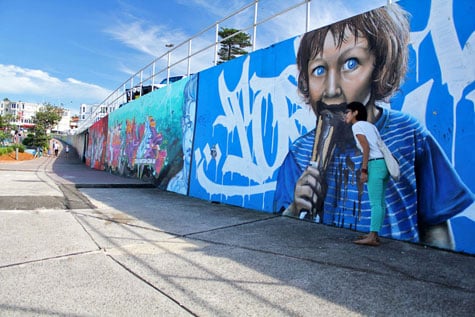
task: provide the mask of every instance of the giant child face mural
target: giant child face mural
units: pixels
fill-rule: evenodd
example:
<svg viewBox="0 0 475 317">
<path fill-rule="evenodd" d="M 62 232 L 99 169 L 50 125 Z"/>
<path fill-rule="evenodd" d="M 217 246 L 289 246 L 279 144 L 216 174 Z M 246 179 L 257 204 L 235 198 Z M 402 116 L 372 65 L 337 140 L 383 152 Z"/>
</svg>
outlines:
<svg viewBox="0 0 475 317">
<path fill-rule="evenodd" d="M 371 212 L 366 186 L 358 181 L 362 158 L 348 134 L 348 126 L 342 125 L 344 108 L 347 103 L 357 101 L 364 103 L 369 114 L 368 120 L 377 126 L 382 137 L 401 164 L 402 178 L 398 181 L 391 180 L 386 193 L 387 212 L 380 235 L 417 242 L 421 241 L 446 248 L 453 248 L 453 241 L 446 221 L 473 203 L 473 195 L 460 180 L 440 147 L 427 129 L 410 115 L 380 106 L 396 92 L 404 79 L 409 40 L 409 27 L 408 16 L 397 4 L 389 6 L 380 8 L 304 35 L 301 41 L 297 58 L 300 73 L 299 88 L 317 116 L 316 129 L 298 139 L 292 146 L 280 170 L 275 196 L 276 202 L 276 211 L 282 211 L 286 215 L 304 218 L 337 226 L 363 231 L 369 231 Z"/>
<path fill-rule="evenodd" d="M 270 212 L 274 212 L 364 232 L 369 230 L 370 208 L 366 187 L 358 182 L 362 156 L 356 147 L 349 126 L 344 124 L 343 110 L 347 102 L 360 101 L 366 105 L 370 121 L 375 124 L 384 140 L 401 164 L 402 176 L 400 182 L 390 181 L 386 194 L 387 208 L 381 236 L 424 243 L 460 250 L 467 250 L 466 245 L 471 245 L 461 233 L 474 227 L 473 197 L 468 170 L 473 172 L 473 151 L 456 144 L 468 137 L 465 131 L 473 131 L 473 66 L 467 57 L 471 52 L 466 49 L 473 40 L 473 25 L 466 25 L 460 13 L 470 8 L 465 0 L 443 2 L 400 2 L 400 6 L 410 11 L 411 19 L 397 4 L 377 9 L 308 33 L 301 37 L 283 42 L 200 73 L 196 125 L 189 195 Z M 452 51 L 443 50 L 439 39 L 449 34 L 453 47 Z M 463 153 L 467 162 L 458 164 L 458 153 Z M 309 168 L 311 160 L 317 162 L 317 168 Z M 456 67 L 447 67 L 455 61 L 463 64 Z"/>
</svg>

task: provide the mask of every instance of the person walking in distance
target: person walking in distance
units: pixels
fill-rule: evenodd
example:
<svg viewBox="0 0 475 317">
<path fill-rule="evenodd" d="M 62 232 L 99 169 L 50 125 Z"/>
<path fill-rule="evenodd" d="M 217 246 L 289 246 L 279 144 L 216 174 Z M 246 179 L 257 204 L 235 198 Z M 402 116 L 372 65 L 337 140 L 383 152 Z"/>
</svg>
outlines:
<svg viewBox="0 0 475 317">
<path fill-rule="evenodd" d="M 54 142 L 53 143 L 53 148 L 55 157 L 58 157 L 59 147 L 58 143 L 56 141 Z"/>
</svg>

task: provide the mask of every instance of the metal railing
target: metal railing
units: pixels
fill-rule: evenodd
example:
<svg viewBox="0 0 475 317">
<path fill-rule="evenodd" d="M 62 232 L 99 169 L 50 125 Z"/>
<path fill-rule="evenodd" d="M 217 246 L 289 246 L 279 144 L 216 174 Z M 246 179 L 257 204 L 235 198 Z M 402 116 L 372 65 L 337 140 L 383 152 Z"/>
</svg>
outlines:
<svg viewBox="0 0 475 317">
<path fill-rule="evenodd" d="M 310 8 L 310 0 L 301 0 L 294 4 L 272 15 L 261 20 L 258 19 L 259 13 L 259 3 L 263 0 L 254 0 L 233 13 L 209 26 L 193 36 L 177 45 L 167 45 L 170 49 L 143 67 L 130 77 L 99 104 L 93 107 L 89 116 L 80 122 L 76 133 L 80 133 L 88 128 L 98 120 L 104 116 L 102 109 L 106 108 L 111 112 L 129 101 L 127 95 L 136 92 L 141 97 L 145 86 L 148 89 L 154 90 L 158 83 L 157 79 L 166 78 L 166 84 L 169 85 L 169 79 L 173 70 L 177 69 L 181 65 L 181 69 L 184 70 L 183 63 L 186 63 L 186 71 L 178 71 L 174 72 L 181 75 L 185 74 L 188 76 L 192 73 L 203 70 L 207 66 L 211 67 L 218 63 L 218 53 L 221 42 L 235 36 L 241 32 L 247 32 L 252 30 L 251 42 L 252 46 L 251 52 L 257 50 L 257 27 L 306 4 L 306 15 L 305 29 L 300 30 L 300 33 L 308 32 L 310 16 L 309 12 Z M 218 34 L 220 27 L 238 15 L 245 13 L 252 8 L 252 25 L 240 28 L 238 32 L 220 40 Z M 209 52 L 213 49 L 213 61 L 211 65 L 205 65 L 199 69 L 192 71 L 192 62 L 193 58 L 205 58 L 202 56 Z M 192 43 L 204 36 L 211 31 L 214 31 L 214 40 L 210 43 L 193 50 Z M 176 60 L 172 61 L 172 54 L 179 56 Z M 184 48 L 188 51 L 184 54 L 178 51 Z M 158 65 L 162 65 L 166 60 L 166 66 L 159 68 Z"/>
<path fill-rule="evenodd" d="M 251 42 L 252 46 L 251 52 L 259 48 L 257 44 L 257 35 L 258 27 L 275 19 L 305 7 L 305 22 L 301 30 L 296 30 L 295 34 L 285 34 L 279 39 L 275 39 L 267 45 L 307 32 L 310 27 L 310 4 L 311 0 L 296 0 L 283 9 L 260 20 L 259 3 L 265 0 L 254 0 L 226 17 L 218 21 L 186 40 L 176 45 L 170 44 L 165 46 L 170 49 L 150 62 L 130 77 L 99 104 L 93 107 L 89 116 L 80 122 L 76 133 L 81 133 L 105 115 L 102 109 L 107 109 L 106 115 L 131 100 L 127 97 L 127 93 L 132 93 L 132 100 L 135 92 L 139 96 L 143 95 L 145 86 L 147 92 L 152 91 L 157 88 L 157 78 L 165 78 L 168 86 L 172 70 L 177 74 L 189 76 L 192 73 L 196 73 L 208 67 L 215 66 L 218 62 L 218 54 L 220 43 L 235 36 L 241 32 L 248 32 L 252 30 Z M 242 28 L 236 33 L 220 40 L 218 34 L 220 28 L 226 23 L 230 23 L 231 19 L 241 14 L 247 13 L 251 8 L 252 24 Z M 192 45 L 193 41 L 198 41 L 206 36 L 210 31 L 214 37 L 210 44 L 206 44 L 201 47 L 194 49 Z M 213 48 L 213 61 L 211 65 L 200 63 L 196 63 L 197 67 L 193 72 L 192 68 L 192 59 L 200 61 L 207 59 L 203 55 L 210 52 Z M 179 56 L 176 60 L 172 62 L 172 56 Z M 180 52 L 180 49 L 186 49 L 186 53 Z M 387 0 L 388 4 L 397 0 Z M 166 61 L 166 66 L 160 68 L 159 65 L 163 65 Z M 186 61 L 186 67 L 182 66 Z M 270 1 L 271 5 L 274 1 Z"/>
</svg>

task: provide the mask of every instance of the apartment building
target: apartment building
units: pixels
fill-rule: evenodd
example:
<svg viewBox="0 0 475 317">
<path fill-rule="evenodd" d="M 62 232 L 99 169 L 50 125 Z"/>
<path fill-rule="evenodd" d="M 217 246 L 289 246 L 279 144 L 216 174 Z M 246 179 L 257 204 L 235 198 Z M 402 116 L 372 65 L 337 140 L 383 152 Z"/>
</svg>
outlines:
<svg viewBox="0 0 475 317">
<path fill-rule="evenodd" d="M 16 125 L 19 129 L 26 128 L 30 128 L 34 126 L 33 122 L 33 118 L 37 111 L 39 111 L 43 105 L 41 104 L 19 101 L 12 101 L 5 99 L 0 102 L 0 115 L 4 115 L 11 114 L 15 120 L 11 124 Z"/>
<path fill-rule="evenodd" d="M 33 118 L 39 110 L 40 112 L 44 104 L 33 103 L 20 101 L 11 101 L 6 98 L 0 102 L 0 115 L 5 115 L 9 114 L 13 116 L 14 121 L 10 122 L 12 125 L 16 126 L 18 130 L 28 129 L 34 127 Z M 71 115 L 71 111 L 67 109 L 63 109 L 60 120 L 56 127 L 53 127 L 52 131 L 55 132 L 67 133 L 70 132 L 76 128 L 77 130 L 77 120 L 72 121 Z"/>
</svg>

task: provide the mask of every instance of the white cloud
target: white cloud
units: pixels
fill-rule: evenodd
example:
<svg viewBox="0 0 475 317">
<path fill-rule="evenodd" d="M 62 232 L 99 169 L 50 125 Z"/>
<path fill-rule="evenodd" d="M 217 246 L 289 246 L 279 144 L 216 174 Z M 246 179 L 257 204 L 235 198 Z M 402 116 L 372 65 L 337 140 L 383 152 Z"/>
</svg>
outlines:
<svg viewBox="0 0 475 317">
<path fill-rule="evenodd" d="M 8 98 L 14 100 L 21 100 L 33 102 L 46 102 L 57 103 L 55 102 L 65 103 L 64 100 L 69 100 L 68 103 L 75 101 L 79 103 L 98 103 L 111 93 L 110 91 L 99 86 L 83 82 L 73 78 L 68 78 L 64 80 L 54 77 L 45 71 L 25 68 L 13 65 L 6 65 L 0 64 L 0 90 L 1 98 Z"/>
<path fill-rule="evenodd" d="M 164 47 L 168 40 L 164 36 L 160 37 L 160 33 L 164 33 L 163 30 L 164 28 L 160 26 L 156 26 L 146 27 L 137 21 L 138 22 L 126 23 L 120 23 L 111 28 L 107 29 L 106 32 L 112 35 L 116 39 L 133 49 L 151 56 L 156 56 L 159 54 L 164 52 Z"/>
<path fill-rule="evenodd" d="M 155 80 L 160 80 L 166 77 L 166 70 L 168 59 L 167 53 L 169 49 L 165 46 L 173 43 L 170 64 L 180 63 L 172 67 L 172 75 L 181 75 L 187 73 L 187 61 L 185 60 L 188 54 L 188 39 L 194 35 L 184 33 L 182 30 L 170 26 L 157 24 L 151 25 L 144 21 L 135 18 L 130 15 L 128 17 L 129 22 L 120 22 L 114 23 L 105 32 L 111 35 L 117 40 L 139 53 L 149 55 L 151 64 L 155 58 L 162 57 L 156 63 L 156 72 L 163 71 Z M 192 66 L 191 72 L 196 72 L 205 68 L 212 66 L 214 48 L 210 48 L 206 53 L 192 58 Z M 210 32 L 192 40 L 192 53 L 196 52 L 214 43 L 214 28 Z M 121 62 L 119 67 L 123 72 L 132 76 L 137 73 L 141 69 L 132 69 Z M 144 63 L 141 67 L 145 67 L 144 74 L 151 74 L 151 66 L 147 67 Z M 135 79 L 134 84 L 138 81 Z"/>
<path fill-rule="evenodd" d="M 224 18 L 235 11 L 240 9 L 245 5 L 251 2 L 248 0 L 217 0 L 213 1 L 205 0 L 182 0 L 176 2 L 193 7 L 199 7 L 199 11 L 205 11 L 214 15 L 220 19 Z"/>
<path fill-rule="evenodd" d="M 111 26 L 104 30 L 104 32 L 111 35 L 116 40 L 138 52 L 149 55 L 153 58 L 160 56 L 166 53 L 168 49 L 165 45 L 172 44 L 176 45 L 188 39 L 190 35 L 185 33 L 180 29 L 173 25 L 157 24 L 153 24 L 147 21 L 129 14 L 128 15 L 116 20 Z"/>
</svg>

